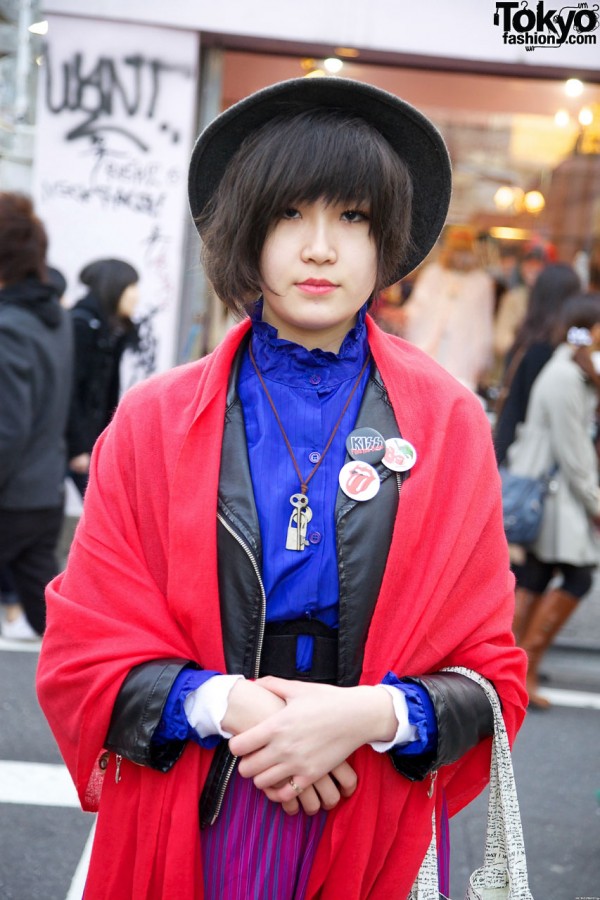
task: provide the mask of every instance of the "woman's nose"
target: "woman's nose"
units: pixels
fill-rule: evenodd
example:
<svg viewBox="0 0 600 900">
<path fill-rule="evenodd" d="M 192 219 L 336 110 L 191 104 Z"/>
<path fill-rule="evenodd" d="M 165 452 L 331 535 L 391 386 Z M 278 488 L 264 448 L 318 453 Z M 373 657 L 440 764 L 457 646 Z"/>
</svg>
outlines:
<svg viewBox="0 0 600 900">
<path fill-rule="evenodd" d="M 320 264 L 330 262 L 335 262 L 337 256 L 330 228 L 323 222 L 316 222 L 308 229 L 302 251 L 302 259 L 307 262 L 312 261 Z"/>
</svg>

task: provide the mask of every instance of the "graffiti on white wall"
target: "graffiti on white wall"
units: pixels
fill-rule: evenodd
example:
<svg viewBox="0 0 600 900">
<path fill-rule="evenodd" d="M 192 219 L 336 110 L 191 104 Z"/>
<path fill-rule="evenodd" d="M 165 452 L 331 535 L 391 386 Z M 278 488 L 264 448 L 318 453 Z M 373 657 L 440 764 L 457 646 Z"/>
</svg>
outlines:
<svg viewBox="0 0 600 900">
<path fill-rule="evenodd" d="M 86 19 L 51 16 L 39 93 L 34 185 L 38 209 L 50 235 L 50 263 L 63 271 L 69 282 L 68 301 L 73 302 L 84 293 L 76 274 L 91 260 L 110 256 L 125 259 L 140 271 L 140 352 L 130 362 L 129 381 L 174 364 L 178 304 L 181 290 L 184 232 L 187 215 L 186 172 L 194 134 L 197 69 L 197 36 L 190 32 Z"/>
</svg>

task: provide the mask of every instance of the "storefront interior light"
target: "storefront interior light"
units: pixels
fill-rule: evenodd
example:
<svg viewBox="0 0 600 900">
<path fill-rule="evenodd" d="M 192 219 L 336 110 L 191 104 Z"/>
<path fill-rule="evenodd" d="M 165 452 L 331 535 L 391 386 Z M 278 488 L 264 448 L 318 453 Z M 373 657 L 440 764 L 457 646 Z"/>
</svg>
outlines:
<svg viewBox="0 0 600 900">
<path fill-rule="evenodd" d="M 350 58 L 356 58 L 360 56 L 360 52 L 357 48 L 341 47 L 335 47 L 334 52 L 337 57 Z"/>
<path fill-rule="evenodd" d="M 511 207 L 514 201 L 514 193 L 513 188 L 505 185 L 497 189 L 494 198 L 494 204 L 498 209 L 505 210 Z"/>
<path fill-rule="evenodd" d="M 530 233 L 527 229 L 516 228 L 505 226 L 494 226 L 489 229 L 489 235 L 498 240 L 517 240 L 521 241 L 526 240 L 530 237 Z"/>
<path fill-rule="evenodd" d="M 326 76 L 327 73 L 322 66 L 322 61 L 318 61 L 312 58 L 304 58 L 299 61 L 305 77 L 319 77 Z"/>
<path fill-rule="evenodd" d="M 48 30 L 48 21 L 42 20 L 43 21 L 36 22 L 29 26 L 28 30 L 32 33 L 39 35 L 43 35 L 47 34 Z"/>
<path fill-rule="evenodd" d="M 579 123 L 583 126 L 588 126 L 592 124 L 594 117 L 593 110 L 589 107 L 582 107 L 579 112 L 578 117 Z"/>
<path fill-rule="evenodd" d="M 570 97 L 577 97 L 581 95 L 583 91 L 584 87 L 582 81 L 576 78 L 570 78 L 565 83 L 565 93 Z"/>
<path fill-rule="evenodd" d="M 494 196 L 494 204 L 498 210 L 506 211 L 512 208 L 516 213 L 520 212 L 523 206 L 524 198 L 524 192 L 521 188 L 516 186 L 502 185 L 496 192 Z"/>
<path fill-rule="evenodd" d="M 569 125 L 570 121 L 570 115 L 568 111 L 564 109 L 559 109 L 556 113 L 554 117 L 554 121 L 556 126 L 560 128 L 565 128 Z"/>
<path fill-rule="evenodd" d="M 326 71 L 330 74 L 336 74 L 340 72 L 344 65 L 344 62 L 340 59 L 336 57 L 329 57 L 324 60 L 323 64 Z"/>
<path fill-rule="evenodd" d="M 526 210 L 531 214 L 538 214 L 545 208 L 545 199 L 542 193 L 537 190 L 533 190 L 526 193 L 524 197 L 524 205 Z"/>
</svg>

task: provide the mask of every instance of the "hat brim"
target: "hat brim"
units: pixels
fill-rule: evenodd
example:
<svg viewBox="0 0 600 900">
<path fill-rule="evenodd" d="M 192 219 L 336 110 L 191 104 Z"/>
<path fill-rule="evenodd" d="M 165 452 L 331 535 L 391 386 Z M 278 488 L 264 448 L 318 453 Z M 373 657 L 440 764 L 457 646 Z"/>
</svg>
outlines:
<svg viewBox="0 0 600 900">
<path fill-rule="evenodd" d="M 433 124 L 419 111 L 394 95 L 368 84 L 344 78 L 321 77 L 317 78 L 300 78 L 277 83 L 248 96 L 219 115 L 200 135 L 193 149 L 189 171 L 188 188 L 191 213 L 196 223 L 220 183 L 229 162 L 247 136 L 278 115 L 300 113 L 310 109 L 330 108 L 347 111 L 362 118 L 378 130 L 408 167 L 413 180 L 413 201 L 411 230 L 412 248 L 404 263 L 396 269 L 395 281 L 405 277 L 422 262 L 434 246 L 446 219 L 451 195 L 451 164 L 443 138 Z"/>
</svg>

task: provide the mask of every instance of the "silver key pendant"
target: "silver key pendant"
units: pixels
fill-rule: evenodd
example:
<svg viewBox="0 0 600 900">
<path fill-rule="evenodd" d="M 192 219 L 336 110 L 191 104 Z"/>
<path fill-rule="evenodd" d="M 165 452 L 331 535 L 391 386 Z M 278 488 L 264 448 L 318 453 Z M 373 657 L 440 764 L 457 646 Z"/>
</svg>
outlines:
<svg viewBox="0 0 600 900">
<path fill-rule="evenodd" d="M 286 549 L 290 550 L 301 551 L 308 545 L 306 534 L 308 524 L 312 518 L 313 513 L 308 504 L 308 499 L 306 495 L 301 493 L 296 493 L 290 496 L 290 503 L 294 508 L 290 516 L 287 532 Z"/>
</svg>

